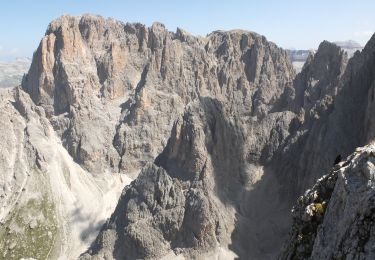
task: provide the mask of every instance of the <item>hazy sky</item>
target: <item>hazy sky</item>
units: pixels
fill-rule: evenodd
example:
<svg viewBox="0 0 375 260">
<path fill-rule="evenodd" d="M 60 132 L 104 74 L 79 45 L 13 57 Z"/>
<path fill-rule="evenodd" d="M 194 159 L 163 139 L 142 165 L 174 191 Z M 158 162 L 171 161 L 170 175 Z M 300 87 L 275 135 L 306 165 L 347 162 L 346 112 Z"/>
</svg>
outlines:
<svg viewBox="0 0 375 260">
<path fill-rule="evenodd" d="M 123 21 L 140 22 L 150 26 L 153 21 L 159 21 L 165 24 L 167 28 L 173 31 L 178 26 L 194 34 L 205 35 L 214 30 L 239 28 L 254 31 L 266 36 L 270 40 L 282 47 L 287 48 L 305 49 L 316 48 L 322 40 L 338 41 L 352 39 L 364 45 L 375 30 L 375 0 L 369 0 L 317 0 L 311 1 L 295 0 L 260 0 L 256 1 L 246 0 L 154 0 L 143 1 L 139 0 L 47 0 L 1 0 L 0 7 L 0 59 L 5 59 L 11 57 L 30 57 L 36 48 L 50 21 L 59 16 L 65 14 L 79 15 L 85 13 L 99 14 L 106 17 L 112 17 Z"/>
</svg>

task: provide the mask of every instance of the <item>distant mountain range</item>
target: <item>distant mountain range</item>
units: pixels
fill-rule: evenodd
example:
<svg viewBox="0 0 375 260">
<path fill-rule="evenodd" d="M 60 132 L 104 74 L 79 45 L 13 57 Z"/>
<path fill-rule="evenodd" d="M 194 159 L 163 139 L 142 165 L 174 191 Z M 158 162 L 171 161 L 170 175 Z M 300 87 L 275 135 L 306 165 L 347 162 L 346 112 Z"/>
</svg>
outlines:
<svg viewBox="0 0 375 260">
<path fill-rule="evenodd" d="M 0 88 L 7 88 L 17 86 L 21 84 L 22 78 L 25 73 L 27 73 L 31 63 L 31 59 L 29 58 L 17 58 L 16 60 L 10 61 L 4 62 L 6 61 L 0 61 Z"/>
<path fill-rule="evenodd" d="M 297 72 L 300 72 L 302 68 L 310 53 L 313 52 L 313 53 L 317 50 L 312 49 L 308 50 L 300 50 L 290 49 L 286 51 L 291 60 L 293 65 Z M 349 58 L 353 56 L 356 51 L 360 51 L 364 48 L 358 42 L 351 40 L 347 40 L 349 41 L 340 41 L 332 42 L 335 44 L 340 47 L 345 51 L 347 52 Z"/>
</svg>

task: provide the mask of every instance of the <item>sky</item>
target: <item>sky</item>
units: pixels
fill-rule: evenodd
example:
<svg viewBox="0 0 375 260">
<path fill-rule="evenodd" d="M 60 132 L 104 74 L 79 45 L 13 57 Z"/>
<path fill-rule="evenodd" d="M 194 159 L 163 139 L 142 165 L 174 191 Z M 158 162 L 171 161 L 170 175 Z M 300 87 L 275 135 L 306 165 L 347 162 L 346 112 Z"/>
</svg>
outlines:
<svg viewBox="0 0 375 260">
<path fill-rule="evenodd" d="M 0 60 L 11 59 L 18 57 L 31 57 L 43 36 L 50 21 L 64 14 L 79 15 L 86 13 L 91 13 L 114 18 L 126 22 L 139 22 L 150 26 L 155 21 L 163 22 L 169 30 L 174 31 L 179 27 L 193 34 L 204 36 L 214 30 L 242 29 L 256 32 L 265 36 L 271 41 L 284 48 L 305 49 L 316 49 L 321 41 L 326 40 L 333 41 L 354 40 L 364 45 L 375 31 L 375 0 L 369 0 L 310 0 L 259 0 L 255 1 L 250 0 L 135 0 L 39 0 L 1 0 L 0 7 Z"/>
</svg>

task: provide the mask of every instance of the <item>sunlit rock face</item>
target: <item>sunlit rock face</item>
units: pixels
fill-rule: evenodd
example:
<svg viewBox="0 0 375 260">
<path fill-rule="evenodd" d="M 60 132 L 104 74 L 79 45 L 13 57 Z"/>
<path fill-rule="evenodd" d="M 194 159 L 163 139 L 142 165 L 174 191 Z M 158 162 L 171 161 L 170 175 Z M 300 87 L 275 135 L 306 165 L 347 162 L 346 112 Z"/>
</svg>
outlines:
<svg viewBox="0 0 375 260">
<path fill-rule="evenodd" d="M 154 23 L 152 27 L 148 28 L 140 24 L 126 24 L 109 19 L 89 15 L 81 17 L 64 16 L 51 23 L 34 57 L 30 70 L 23 83 L 23 89 L 30 93 L 33 101 L 44 108 L 62 139 L 65 146 L 74 159 L 92 172 L 107 168 L 130 171 L 138 170 L 145 162 L 153 160 L 162 150 L 166 143 L 173 124 L 188 103 L 201 97 L 210 96 L 233 104 L 233 108 L 247 117 L 262 117 L 275 107 L 275 102 L 293 80 L 294 72 L 286 57 L 286 53 L 260 35 L 243 31 L 214 32 L 206 38 L 195 37 L 179 29 L 175 33 L 167 31 L 162 23 Z M 96 134 L 92 133 L 91 129 L 96 129 Z"/>
</svg>

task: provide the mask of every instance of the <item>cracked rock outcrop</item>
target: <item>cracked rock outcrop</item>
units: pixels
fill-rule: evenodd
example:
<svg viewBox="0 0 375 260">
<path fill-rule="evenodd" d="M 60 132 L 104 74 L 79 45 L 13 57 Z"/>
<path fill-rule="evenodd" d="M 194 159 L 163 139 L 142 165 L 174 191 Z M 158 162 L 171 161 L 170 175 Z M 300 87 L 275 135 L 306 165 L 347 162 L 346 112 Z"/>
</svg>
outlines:
<svg viewBox="0 0 375 260">
<path fill-rule="evenodd" d="M 332 172 L 320 179 L 314 187 L 299 198 L 298 203 L 293 209 L 293 224 L 289 239 L 279 259 L 371 259 L 375 257 L 373 247 L 375 239 L 374 226 L 374 211 L 375 207 L 374 200 L 375 148 L 372 144 L 358 149 L 344 161 L 335 166 Z"/>
</svg>

